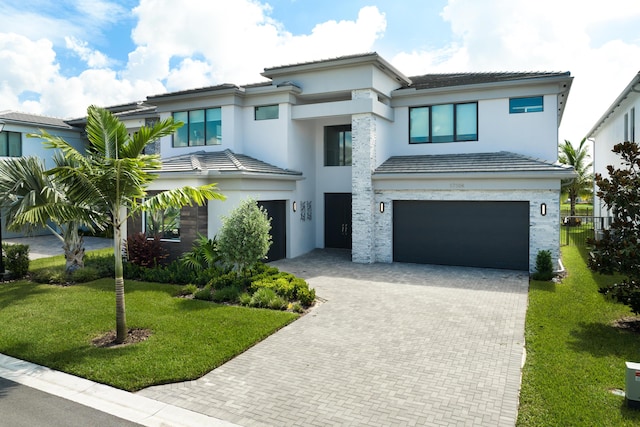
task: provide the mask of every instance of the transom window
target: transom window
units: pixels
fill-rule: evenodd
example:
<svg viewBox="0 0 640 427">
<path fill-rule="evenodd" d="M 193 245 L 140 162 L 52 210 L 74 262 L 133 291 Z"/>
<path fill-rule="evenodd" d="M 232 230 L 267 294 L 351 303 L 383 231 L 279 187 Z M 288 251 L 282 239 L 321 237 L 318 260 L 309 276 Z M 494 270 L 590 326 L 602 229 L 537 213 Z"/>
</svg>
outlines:
<svg viewBox="0 0 640 427">
<path fill-rule="evenodd" d="M 222 136 L 221 107 L 216 108 L 204 109 L 179 112 L 174 112 L 173 117 L 176 122 L 180 121 L 185 124 L 175 132 L 173 136 L 173 147 L 201 146 L 208 145 L 217 145 L 221 144 Z"/>
<path fill-rule="evenodd" d="M 541 112 L 543 111 L 543 96 L 536 96 L 534 97 L 513 98 L 509 99 L 509 113 L 512 114 L 522 113 Z"/>
<path fill-rule="evenodd" d="M 262 120 L 279 119 L 279 105 L 275 104 L 277 105 L 256 106 L 254 110 L 254 116 L 255 120 Z"/>
<path fill-rule="evenodd" d="M 325 127 L 325 166 L 351 166 L 352 162 L 352 148 L 351 125 L 343 125 L 339 126 L 331 126 Z"/>
<path fill-rule="evenodd" d="M 22 154 L 22 142 L 21 133 L 15 132 L 4 131 L 0 133 L 0 157 L 20 157 Z"/>
<path fill-rule="evenodd" d="M 448 104 L 416 107 L 410 108 L 409 114 L 410 140 L 410 144 L 425 143 L 439 143 L 469 141 L 476 141 L 478 137 L 477 124 L 478 120 L 477 109 L 477 102 L 470 103 Z"/>
</svg>

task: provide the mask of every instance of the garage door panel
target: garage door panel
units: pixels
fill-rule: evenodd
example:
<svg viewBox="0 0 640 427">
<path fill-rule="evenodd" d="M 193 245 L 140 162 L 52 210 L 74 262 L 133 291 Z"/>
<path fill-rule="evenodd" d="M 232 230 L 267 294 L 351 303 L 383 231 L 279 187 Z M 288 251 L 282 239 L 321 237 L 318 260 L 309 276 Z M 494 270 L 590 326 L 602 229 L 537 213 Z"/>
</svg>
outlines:
<svg viewBox="0 0 640 427">
<path fill-rule="evenodd" d="M 393 239 L 394 261 L 409 262 L 528 270 L 529 225 L 529 209 L 528 202 L 407 201 L 394 201 L 393 218 Z"/>
</svg>

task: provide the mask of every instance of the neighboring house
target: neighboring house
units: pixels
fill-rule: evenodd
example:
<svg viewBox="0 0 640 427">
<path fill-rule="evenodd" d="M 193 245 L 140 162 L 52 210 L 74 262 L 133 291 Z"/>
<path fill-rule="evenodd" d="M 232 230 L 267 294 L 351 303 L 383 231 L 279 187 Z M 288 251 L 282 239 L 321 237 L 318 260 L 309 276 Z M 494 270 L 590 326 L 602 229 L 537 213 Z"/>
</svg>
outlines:
<svg viewBox="0 0 640 427">
<path fill-rule="evenodd" d="M 593 158 L 594 172 L 599 173 L 604 177 L 609 177 L 607 169 L 608 164 L 620 168 L 621 162 L 620 157 L 612 152 L 613 146 L 624 141 L 637 142 L 636 131 L 636 110 L 640 113 L 640 71 L 633 78 L 587 134 L 587 138 L 593 142 Z M 594 189 L 594 216 L 606 217 L 610 214 L 597 196 L 597 185 Z"/>
<path fill-rule="evenodd" d="M 85 146 L 80 133 L 80 130 L 71 126 L 62 119 L 18 112 L 10 111 L 1 111 L 0 116 L 0 159 L 13 157 L 30 156 L 41 158 L 45 162 L 45 167 L 49 168 L 53 166 L 52 156 L 53 150 L 45 149 L 42 139 L 26 137 L 31 133 L 39 133 L 41 129 L 46 131 L 53 135 L 60 136 L 79 149 Z M 7 231 L 3 216 L 2 221 L 2 238 L 22 237 L 21 233 Z M 35 234 L 49 234 L 49 230 L 43 229 Z"/>
<path fill-rule="evenodd" d="M 128 234 L 149 229 L 162 232 L 168 248 L 175 254 L 189 249 L 198 232 L 214 238 L 221 225 L 221 218 L 249 196 L 262 203 L 273 219 L 273 246 L 268 259 L 298 256 L 316 248 L 350 248 L 353 262 L 366 263 L 393 261 L 533 270 L 538 250 L 550 250 L 556 260 L 559 256 L 559 231 L 560 179 L 574 177 L 573 169 L 558 164 L 558 129 L 573 79 L 568 72 L 465 73 L 407 77 L 374 52 L 306 63 L 268 68 L 261 74 L 270 81 L 243 86 L 228 84 L 151 96 L 146 99 L 143 110 L 117 112 L 128 123 L 172 117 L 186 124 L 172 136 L 161 139 L 156 148 L 163 160 L 162 170 L 150 190 L 158 191 L 181 186 L 215 182 L 228 200 L 210 202 L 206 207 L 156 213 L 129 223 Z"/>
</svg>

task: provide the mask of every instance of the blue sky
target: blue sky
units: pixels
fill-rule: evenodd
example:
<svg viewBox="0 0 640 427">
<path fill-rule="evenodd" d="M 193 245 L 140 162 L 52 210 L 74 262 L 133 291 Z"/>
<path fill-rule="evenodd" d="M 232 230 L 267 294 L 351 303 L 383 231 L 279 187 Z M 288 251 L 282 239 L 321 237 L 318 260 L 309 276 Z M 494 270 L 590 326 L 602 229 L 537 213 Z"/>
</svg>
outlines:
<svg viewBox="0 0 640 427">
<path fill-rule="evenodd" d="M 89 104 L 114 105 L 143 99 L 148 95 L 224 83 L 246 84 L 260 81 L 263 68 L 357 53 L 376 51 L 407 76 L 441 72 L 506 71 L 569 71 L 575 77 L 559 136 L 578 143 L 640 68 L 640 3 L 636 0 L 609 0 L 605 2 L 585 2 L 581 0 L 423 0 L 183 0 L 27 0 L 20 2 L 0 0 L 0 108 L 61 117 L 81 117 Z"/>
</svg>

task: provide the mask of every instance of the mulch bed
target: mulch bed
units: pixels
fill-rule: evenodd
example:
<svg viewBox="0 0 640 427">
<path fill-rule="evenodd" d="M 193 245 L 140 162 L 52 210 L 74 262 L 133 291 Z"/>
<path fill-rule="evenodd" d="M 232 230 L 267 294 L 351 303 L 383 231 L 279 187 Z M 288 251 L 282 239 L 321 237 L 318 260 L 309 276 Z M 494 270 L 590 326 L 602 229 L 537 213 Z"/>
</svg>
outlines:
<svg viewBox="0 0 640 427">
<path fill-rule="evenodd" d="M 114 330 L 108 332 L 96 338 L 91 341 L 94 346 L 102 348 L 115 348 L 146 341 L 152 333 L 150 329 L 133 328 L 128 330 L 128 334 L 124 342 L 119 344 L 115 343 L 116 335 L 116 331 Z"/>
<path fill-rule="evenodd" d="M 613 327 L 624 330 L 627 330 L 634 333 L 640 333 L 640 317 L 628 316 L 614 321 L 612 324 Z"/>
</svg>

